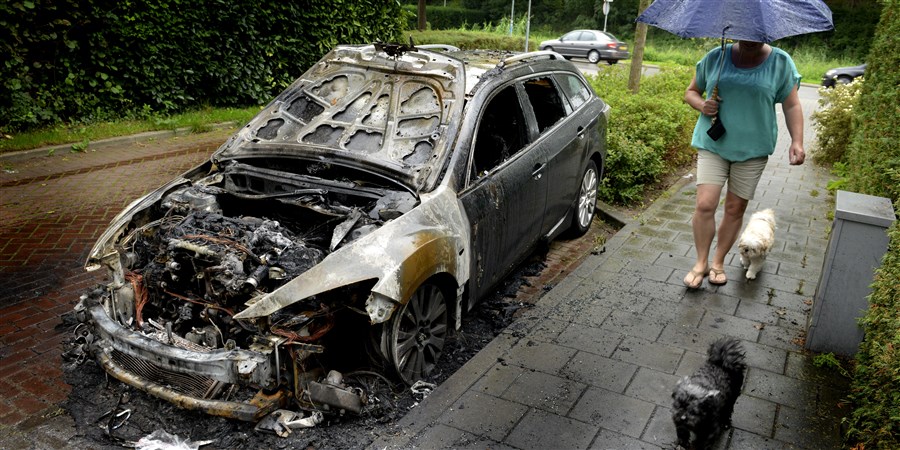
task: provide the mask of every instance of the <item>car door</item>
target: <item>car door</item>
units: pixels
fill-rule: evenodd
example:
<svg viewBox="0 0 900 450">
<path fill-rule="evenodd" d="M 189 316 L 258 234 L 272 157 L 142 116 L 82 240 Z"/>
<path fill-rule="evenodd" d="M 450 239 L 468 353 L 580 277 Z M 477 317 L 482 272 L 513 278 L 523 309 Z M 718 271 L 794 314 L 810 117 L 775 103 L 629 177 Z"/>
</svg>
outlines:
<svg viewBox="0 0 900 450">
<path fill-rule="evenodd" d="M 473 254 L 472 263 L 471 291 L 476 299 L 481 297 L 523 258 L 536 241 L 541 230 L 547 181 L 545 174 L 546 158 L 534 142 L 535 131 L 529 126 L 522 103 L 521 84 L 508 84 L 489 100 L 481 111 L 469 160 L 469 181 L 460 195 L 460 201 L 470 222 Z"/>
<path fill-rule="evenodd" d="M 548 181 L 546 206 L 539 236 L 548 235 L 561 225 L 572 202 L 577 194 L 585 152 L 585 135 L 589 121 L 581 116 L 569 117 L 573 109 L 562 94 L 555 78 L 550 74 L 532 77 L 522 83 L 530 107 L 528 111 L 533 117 L 539 136 L 535 143 L 547 161 L 546 174 Z"/>
<path fill-rule="evenodd" d="M 558 49 L 554 49 L 559 53 L 565 56 L 575 56 L 579 55 L 580 37 L 582 33 L 581 31 L 573 31 L 563 36 L 560 40 L 561 42 Z"/>
</svg>

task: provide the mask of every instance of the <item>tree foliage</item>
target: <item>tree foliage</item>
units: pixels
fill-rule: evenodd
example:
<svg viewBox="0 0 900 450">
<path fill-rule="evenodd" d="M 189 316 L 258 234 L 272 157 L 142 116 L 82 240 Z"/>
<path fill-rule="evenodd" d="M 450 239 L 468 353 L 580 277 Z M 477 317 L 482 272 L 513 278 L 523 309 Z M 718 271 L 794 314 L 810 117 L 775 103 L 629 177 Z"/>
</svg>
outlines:
<svg viewBox="0 0 900 450">
<path fill-rule="evenodd" d="M 124 0 L 116 3 L 98 0 L 16 0 L 0 3 L 0 54 L 5 55 L 0 63 L 0 126 L 5 132 L 60 122 L 100 120 L 150 112 L 174 112 L 201 103 L 219 106 L 263 104 L 336 44 L 360 44 L 399 39 L 407 19 L 397 3 L 374 0 L 332 0 L 320 2 L 258 2 L 246 0 L 195 2 L 180 0 Z"/>
</svg>

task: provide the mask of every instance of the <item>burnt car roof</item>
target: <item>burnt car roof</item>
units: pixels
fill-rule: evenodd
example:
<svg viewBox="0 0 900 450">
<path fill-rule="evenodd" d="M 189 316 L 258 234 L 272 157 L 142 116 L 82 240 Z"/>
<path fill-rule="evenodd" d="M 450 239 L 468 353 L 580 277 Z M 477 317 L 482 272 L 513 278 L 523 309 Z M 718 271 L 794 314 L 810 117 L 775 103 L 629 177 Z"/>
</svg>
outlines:
<svg viewBox="0 0 900 450">
<path fill-rule="evenodd" d="M 250 123 L 224 143 L 213 156 L 213 161 L 267 157 L 293 157 L 345 164 L 393 178 L 418 191 L 433 185 L 439 168 L 445 161 L 461 116 L 464 81 L 463 63 L 457 59 L 435 51 L 414 50 L 391 56 L 370 46 L 340 46 L 331 51 L 263 109 Z"/>
<path fill-rule="evenodd" d="M 243 128 L 222 145 L 211 158 L 218 163 L 228 160 L 278 157 L 297 158 L 342 164 L 365 170 L 399 181 L 415 192 L 427 192 L 434 188 L 446 163 L 462 118 L 465 97 L 470 97 L 482 82 L 518 65 L 534 71 L 548 61 L 555 60 L 549 68 L 557 70 L 572 65 L 553 52 L 521 53 L 479 50 L 461 51 L 441 47 L 442 52 L 429 48 L 416 48 L 389 54 L 377 45 L 362 46 L 340 46 L 331 51 L 270 103 Z M 577 69 L 573 66 L 568 69 L 577 73 Z"/>
</svg>

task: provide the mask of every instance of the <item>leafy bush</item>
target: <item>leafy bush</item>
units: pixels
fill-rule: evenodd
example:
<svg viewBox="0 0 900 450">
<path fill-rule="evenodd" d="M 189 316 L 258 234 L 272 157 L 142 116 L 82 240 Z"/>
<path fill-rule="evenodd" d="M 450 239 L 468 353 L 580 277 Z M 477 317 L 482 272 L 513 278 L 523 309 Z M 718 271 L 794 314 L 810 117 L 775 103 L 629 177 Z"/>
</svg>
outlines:
<svg viewBox="0 0 900 450">
<path fill-rule="evenodd" d="M 889 247 L 875 276 L 867 312 L 861 323 L 867 332 L 856 356 L 857 362 L 853 380 L 851 398 L 855 408 L 849 420 L 849 439 L 858 442 L 857 448 L 900 449 L 900 332 L 900 222 L 895 222 L 889 232 L 890 240 Z M 868 59 L 867 76 L 857 105 L 851 141 L 846 157 L 848 173 L 847 185 L 849 190 L 889 198 L 894 202 L 895 211 L 900 211 L 900 116 L 896 107 L 900 102 L 900 76 L 896 69 L 900 64 L 900 55 L 896 50 L 900 45 L 900 1 L 882 1 L 884 7 Z"/>
<path fill-rule="evenodd" d="M 0 2 L 0 54 L 9 55 L 0 66 L 0 131 L 9 132 L 62 122 L 92 122 L 111 118 L 135 117 L 148 111 L 174 113 L 199 103 L 221 106 L 261 104 L 269 100 L 336 44 L 369 43 L 376 40 L 398 40 L 407 18 L 397 2 L 332 0 L 320 2 L 259 2 L 243 0 L 228 2 L 185 2 L 181 0 L 142 0 L 114 3 L 98 0 L 38 0 Z"/>
<path fill-rule="evenodd" d="M 810 152 L 817 163 L 830 165 L 844 160 L 845 153 L 849 145 L 852 129 L 852 120 L 854 116 L 854 107 L 857 103 L 863 82 L 861 77 L 847 85 L 838 84 L 832 89 L 819 88 L 819 108 L 810 115 L 816 130 L 816 147 Z"/>
<path fill-rule="evenodd" d="M 851 395 L 855 408 L 850 418 L 849 437 L 861 443 L 857 448 L 900 449 L 900 332 L 900 246 L 900 222 L 895 222 L 889 232 L 890 244 L 881 266 L 876 272 L 869 302 L 869 310 L 860 323 L 865 327 L 866 335 L 857 355 Z"/>
<path fill-rule="evenodd" d="M 642 200 L 646 190 L 667 173 L 690 163 L 694 154 L 690 142 L 697 113 L 683 102 L 683 93 L 693 74 L 689 68 L 672 68 L 642 79 L 640 95 L 633 95 L 627 88 L 627 65 L 603 67 L 596 76 L 589 77 L 589 81 L 594 89 L 611 107 L 607 147 L 608 155 L 606 172 L 600 188 L 600 198 L 606 202 L 626 204 Z"/>
</svg>

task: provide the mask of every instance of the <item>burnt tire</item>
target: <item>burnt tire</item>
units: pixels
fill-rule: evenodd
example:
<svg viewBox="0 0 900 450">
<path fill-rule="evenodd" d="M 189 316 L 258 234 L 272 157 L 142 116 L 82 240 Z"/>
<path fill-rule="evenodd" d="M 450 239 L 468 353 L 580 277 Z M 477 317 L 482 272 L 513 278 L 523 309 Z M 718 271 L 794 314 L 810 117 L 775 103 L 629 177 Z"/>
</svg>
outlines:
<svg viewBox="0 0 900 450">
<path fill-rule="evenodd" d="M 410 385 L 428 376 L 434 369 L 441 355 L 447 337 L 449 318 L 445 293 L 438 285 L 427 282 L 416 290 L 408 302 L 393 314 L 386 329 L 387 357 L 402 381 Z"/>
<path fill-rule="evenodd" d="M 586 234 L 590 227 L 596 212 L 597 193 L 599 184 L 599 172 L 596 164 L 593 160 L 589 160 L 582 177 L 575 208 L 573 212 L 572 224 L 569 232 L 574 237 L 578 237 Z"/>
<path fill-rule="evenodd" d="M 588 53 L 587 57 L 588 61 L 593 64 L 597 63 L 600 59 L 600 55 L 598 51 L 594 50 L 592 50 Z"/>
</svg>

